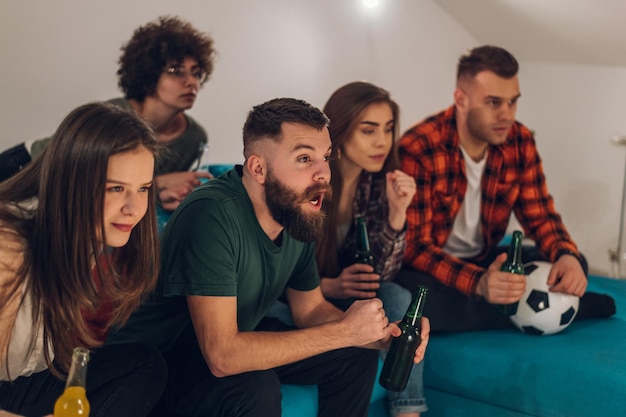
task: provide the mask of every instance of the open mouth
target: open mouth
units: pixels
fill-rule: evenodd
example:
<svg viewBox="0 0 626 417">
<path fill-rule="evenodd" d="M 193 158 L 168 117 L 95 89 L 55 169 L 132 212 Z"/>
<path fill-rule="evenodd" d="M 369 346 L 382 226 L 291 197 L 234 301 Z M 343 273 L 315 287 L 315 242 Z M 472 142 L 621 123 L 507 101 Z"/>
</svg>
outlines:
<svg viewBox="0 0 626 417">
<path fill-rule="evenodd" d="M 321 207 L 323 200 L 324 196 L 323 193 L 317 193 L 314 197 L 309 199 L 309 203 L 314 206 L 318 208 Z"/>
<path fill-rule="evenodd" d="M 327 184 L 323 185 L 319 185 L 311 187 L 305 193 L 305 199 L 303 201 L 317 209 L 320 209 L 322 205 L 325 198 L 330 198 L 331 194 L 331 190 L 330 185 Z"/>
</svg>

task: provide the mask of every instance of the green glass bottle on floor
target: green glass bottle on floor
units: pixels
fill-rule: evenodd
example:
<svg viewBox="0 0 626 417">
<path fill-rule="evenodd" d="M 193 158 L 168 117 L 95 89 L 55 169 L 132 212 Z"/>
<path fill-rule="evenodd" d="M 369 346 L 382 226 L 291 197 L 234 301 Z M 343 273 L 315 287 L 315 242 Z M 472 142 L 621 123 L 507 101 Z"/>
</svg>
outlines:
<svg viewBox="0 0 626 417">
<path fill-rule="evenodd" d="M 353 263 L 359 263 L 374 266 L 374 259 L 373 254 L 371 250 L 369 238 L 367 229 L 366 220 L 365 216 L 360 216 L 356 218 L 357 238 L 357 247 L 354 256 Z"/>
<path fill-rule="evenodd" d="M 509 248 L 506 262 L 502 264 L 500 271 L 524 275 L 525 271 L 522 259 L 522 242 L 523 236 L 521 231 L 516 230 L 513 233 Z M 511 316 L 517 312 L 518 302 L 510 304 L 502 304 L 498 305 L 498 308 L 504 315 Z"/>
<path fill-rule="evenodd" d="M 426 296 L 428 289 L 424 286 L 419 286 L 410 305 L 403 319 L 398 325 L 403 333 L 399 336 L 393 338 L 383 366 L 379 380 L 380 385 L 390 391 L 400 392 L 405 389 L 414 363 L 414 353 L 421 341 L 421 320 Z"/>
</svg>

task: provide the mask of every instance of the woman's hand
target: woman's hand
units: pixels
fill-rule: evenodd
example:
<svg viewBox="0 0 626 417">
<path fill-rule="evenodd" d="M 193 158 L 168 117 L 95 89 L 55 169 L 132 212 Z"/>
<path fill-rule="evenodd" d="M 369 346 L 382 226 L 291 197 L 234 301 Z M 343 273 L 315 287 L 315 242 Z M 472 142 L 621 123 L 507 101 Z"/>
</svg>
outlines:
<svg viewBox="0 0 626 417">
<path fill-rule="evenodd" d="M 389 224 L 394 230 L 399 231 L 403 229 L 406 219 L 406 211 L 416 192 L 416 184 L 414 178 L 399 170 L 395 170 L 386 174 L 386 194 L 389 206 Z"/>
<path fill-rule="evenodd" d="M 176 172 L 160 175 L 155 178 L 155 182 L 163 208 L 169 211 L 174 210 L 186 196 L 194 190 L 198 186 L 202 184 L 202 180 L 212 179 L 213 175 L 206 171 L 191 171 L 187 172 Z"/>
<path fill-rule="evenodd" d="M 339 276 L 335 278 L 322 278 L 321 283 L 321 288 L 325 297 L 338 299 L 349 298 L 372 298 L 376 296 L 376 292 L 380 285 L 380 275 L 375 273 L 372 266 L 364 264 L 354 264 L 342 270 Z"/>
</svg>

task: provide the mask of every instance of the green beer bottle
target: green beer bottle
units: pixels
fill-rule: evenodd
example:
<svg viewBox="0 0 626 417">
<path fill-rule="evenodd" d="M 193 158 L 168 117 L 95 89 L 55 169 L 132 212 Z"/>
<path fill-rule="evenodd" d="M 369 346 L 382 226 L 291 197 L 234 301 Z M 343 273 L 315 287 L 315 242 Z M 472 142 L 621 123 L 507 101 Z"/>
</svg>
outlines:
<svg viewBox="0 0 626 417">
<path fill-rule="evenodd" d="M 353 263 L 359 263 L 374 266 L 374 259 L 372 251 L 371 251 L 369 239 L 366 222 L 366 218 L 363 216 L 359 216 L 356 218 L 357 238 L 357 248 L 354 255 Z"/>
<path fill-rule="evenodd" d="M 421 341 L 421 318 L 428 289 L 424 286 L 418 286 L 416 293 L 403 319 L 398 325 L 402 332 L 400 336 L 393 338 L 383 366 L 379 380 L 380 385 L 388 390 L 398 392 L 403 391 L 406 387 L 413 365 L 415 351 Z"/>
<path fill-rule="evenodd" d="M 524 275 L 525 271 L 522 261 L 522 240 L 523 236 L 521 231 L 515 230 L 513 234 L 508 251 L 507 259 L 505 263 L 503 263 L 500 270 L 506 272 Z M 518 302 L 510 304 L 504 304 L 498 305 L 499 310 L 505 315 L 510 316 L 514 315 L 517 312 Z"/>
</svg>

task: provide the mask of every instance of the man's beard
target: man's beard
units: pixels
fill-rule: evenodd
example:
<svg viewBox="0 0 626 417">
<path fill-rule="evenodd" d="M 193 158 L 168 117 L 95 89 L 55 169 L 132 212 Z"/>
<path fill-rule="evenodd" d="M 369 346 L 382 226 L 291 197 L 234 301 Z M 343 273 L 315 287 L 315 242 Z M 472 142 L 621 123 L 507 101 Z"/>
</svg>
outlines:
<svg viewBox="0 0 626 417">
<path fill-rule="evenodd" d="M 283 184 L 269 172 L 268 173 L 265 184 L 265 191 L 266 203 L 272 216 L 275 221 L 285 228 L 286 232 L 292 237 L 300 241 L 307 242 L 311 242 L 318 241 L 323 236 L 325 229 L 326 213 L 321 211 L 309 213 L 305 213 L 299 205 L 321 197 L 322 192 L 326 192 L 325 196 L 330 196 L 330 186 L 327 184 L 319 184 L 308 187 L 302 194 L 299 194 Z"/>
<path fill-rule="evenodd" d="M 479 112 L 472 109 L 467 113 L 467 127 L 470 134 L 475 138 L 485 143 L 490 143 L 489 137 L 486 126 L 481 122 Z"/>
</svg>

